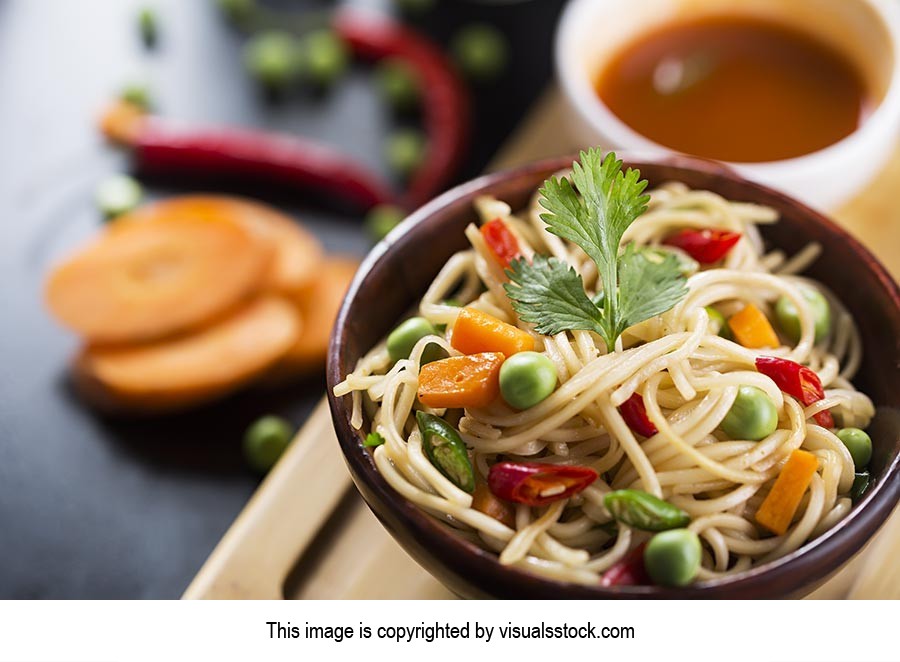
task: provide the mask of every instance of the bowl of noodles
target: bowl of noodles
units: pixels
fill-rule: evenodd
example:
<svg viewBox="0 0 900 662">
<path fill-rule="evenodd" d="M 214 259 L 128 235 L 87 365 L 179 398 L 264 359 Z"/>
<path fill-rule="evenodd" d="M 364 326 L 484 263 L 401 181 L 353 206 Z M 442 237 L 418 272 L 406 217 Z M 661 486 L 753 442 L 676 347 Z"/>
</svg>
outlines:
<svg viewBox="0 0 900 662">
<path fill-rule="evenodd" d="M 370 253 L 351 286 L 332 335 L 328 369 L 329 397 L 334 424 L 354 482 L 373 512 L 410 554 L 449 588 L 465 598 L 769 598 L 805 595 L 827 579 L 863 547 L 896 506 L 900 492 L 900 288 L 868 250 L 819 213 L 772 189 L 747 181 L 719 163 L 677 156 L 645 161 L 591 151 L 543 162 L 464 183 L 415 212 Z"/>
</svg>

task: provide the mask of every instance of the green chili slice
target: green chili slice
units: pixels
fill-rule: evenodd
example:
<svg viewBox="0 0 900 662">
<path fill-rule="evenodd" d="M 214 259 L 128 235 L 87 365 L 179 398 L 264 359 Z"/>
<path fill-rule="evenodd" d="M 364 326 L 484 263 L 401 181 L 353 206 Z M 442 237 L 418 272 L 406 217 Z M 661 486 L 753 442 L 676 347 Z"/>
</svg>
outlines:
<svg viewBox="0 0 900 662">
<path fill-rule="evenodd" d="M 386 440 L 384 438 L 380 433 L 372 431 L 368 434 L 363 442 L 363 447 L 376 447 L 384 444 Z"/>
<path fill-rule="evenodd" d="M 850 492 L 850 497 L 854 503 L 859 501 L 869 487 L 870 479 L 870 473 L 865 469 L 864 471 L 856 473 Z"/>
<path fill-rule="evenodd" d="M 419 430 L 421 434 L 424 451 L 430 462 L 447 478 L 459 488 L 469 493 L 474 492 L 475 486 L 474 470 L 468 456 L 468 451 L 458 432 L 444 420 L 426 412 L 418 411 L 416 415 Z"/>
<path fill-rule="evenodd" d="M 650 531 L 662 531 L 684 527 L 690 522 L 690 516 L 686 512 L 667 502 L 643 491 L 630 489 L 612 491 L 604 497 L 604 504 L 607 510 L 619 521 L 633 528 Z"/>
</svg>

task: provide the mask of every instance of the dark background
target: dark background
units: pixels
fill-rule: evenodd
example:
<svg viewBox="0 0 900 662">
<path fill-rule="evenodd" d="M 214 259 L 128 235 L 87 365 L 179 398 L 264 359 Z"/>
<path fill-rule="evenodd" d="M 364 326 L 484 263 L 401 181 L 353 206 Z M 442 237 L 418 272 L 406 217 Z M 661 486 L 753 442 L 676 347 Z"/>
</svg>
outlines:
<svg viewBox="0 0 900 662">
<path fill-rule="evenodd" d="M 178 598 L 259 482 L 239 453 L 242 431 L 258 415 L 275 411 L 300 424 L 324 390 L 322 376 L 283 390 L 246 394 L 205 410 L 160 420 L 118 421 L 97 416 L 78 402 L 67 383 L 66 366 L 78 340 L 50 320 L 41 303 L 42 281 L 53 262 L 96 233 L 102 222 L 93 202 L 94 187 L 105 175 L 127 169 L 127 157 L 104 144 L 93 128 L 97 110 L 128 81 L 146 81 L 162 114 L 191 121 L 251 125 L 302 134 L 335 144 L 383 172 L 380 144 L 392 121 L 372 91 L 367 69 L 358 67 L 327 95 L 294 94 L 276 105 L 264 101 L 241 67 L 241 48 L 246 38 L 224 21 L 213 0 L 0 0 L 0 303 L 0 598 Z M 511 41 L 512 65 L 501 80 L 475 89 L 475 137 L 461 180 L 479 172 L 550 79 L 552 31 L 562 0 L 483 4 L 462 0 L 436 0 L 437 9 L 418 23 L 442 42 L 460 25 L 477 17 L 499 26 Z M 275 197 L 257 192 L 303 219 L 331 250 L 362 254 L 370 246 L 358 219 L 305 203 L 302 194 Z M 157 9 L 161 37 L 155 50 L 144 50 L 137 33 L 136 14 L 143 5 Z M 171 182 L 148 184 L 151 197 L 180 192 Z M 280 7 L 328 6 L 327 2 L 270 2 Z"/>
</svg>

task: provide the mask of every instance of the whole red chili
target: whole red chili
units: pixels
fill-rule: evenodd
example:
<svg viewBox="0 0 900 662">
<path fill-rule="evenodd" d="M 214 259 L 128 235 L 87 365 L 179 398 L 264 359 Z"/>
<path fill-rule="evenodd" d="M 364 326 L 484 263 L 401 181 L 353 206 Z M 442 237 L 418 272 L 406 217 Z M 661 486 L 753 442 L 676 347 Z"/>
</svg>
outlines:
<svg viewBox="0 0 900 662">
<path fill-rule="evenodd" d="M 653 583 L 646 571 L 643 558 L 646 542 L 630 551 L 621 559 L 604 572 L 600 580 L 601 586 L 638 585 L 648 585 Z"/>
<path fill-rule="evenodd" d="M 118 104 L 103 117 L 103 133 L 131 147 L 138 170 L 150 174 L 181 175 L 263 179 L 325 193 L 365 210 L 380 204 L 390 204 L 396 201 L 391 187 L 353 159 L 332 148 L 307 139 L 252 130 L 229 128 L 191 128 L 144 115 L 127 104 Z M 429 41 L 415 32 L 385 17 L 349 9 L 338 12 L 332 21 L 334 29 L 359 58 L 370 60 L 391 56 L 406 60 L 417 76 L 423 95 L 423 112 L 428 141 L 426 157 L 411 179 L 401 202 L 408 207 L 416 207 L 429 200 L 446 186 L 461 162 L 468 139 L 470 107 L 466 89 L 441 51 Z"/>
<path fill-rule="evenodd" d="M 348 44 L 355 55 L 362 59 L 376 61 L 386 57 L 398 57 L 408 62 L 417 77 L 423 97 L 423 121 L 428 140 L 425 157 L 422 164 L 412 175 L 404 199 L 407 206 L 413 208 L 425 203 L 446 187 L 462 160 L 469 139 L 470 105 L 466 88 L 443 52 L 432 43 L 412 30 L 386 17 L 363 11 L 348 9 L 337 12 L 332 28 Z"/>
<path fill-rule="evenodd" d="M 502 499 L 531 506 L 541 506 L 570 497 L 586 488 L 598 478 L 597 472 L 590 468 L 584 467 L 533 462 L 529 463 L 499 462 L 491 467 L 488 477 L 488 484 L 492 493 Z"/>
<path fill-rule="evenodd" d="M 648 418 L 642 396 L 638 393 L 634 393 L 631 397 L 620 405 L 619 410 L 622 415 L 624 420 L 631 430 L 646 437 L 652 436 L 658 433 L 658 429 Z"/>
<path fill-rule="evenodd" d="M 760 356 L 755 362 L 758 371 L 770 377 L 781 390 L 799 401 L 805 406 L 809 406 L 825 398 L 824 390 L 817 374 L 809 368 L 793 361 L 776 357 Z M 828 428 L 834 427 L 834 421 L 831 413 L 826 410 L 815 414 L 814 419 L 819 425 Z"/>
<path fill-rule="evenodd" d="M 390 187 L 377 176 L 335 149 L 306 139 L 259 131 L 231 128 L 191 129 L 156 118 L 148 118 L 133 138 L 131 145 L 137 168 L 146 174 L 185 175 L 199 175 L 206 177 L 247 178 L 277 182 L 289 186 L 327 193 L 332 197 L 364 210 L 379 204 L 389 204 L 395 199 Z"/>
<path fill-rule="evenodd" d="M 722 259 L 741 238 L 741 233 L 709 229 L 684 229 L 667 237 L 662 243 L 676 247 L 684 251 L 701 264 L 712 264 Z"/>
<path fill-rule="evenodd" d="M 500 218 L 485 223 L 480 230 L 481 234 L 496 260 L 502 267 L 507 268 L 510 262 L 521 255 L 520 247 L 516 237 Z"/>
</svg>

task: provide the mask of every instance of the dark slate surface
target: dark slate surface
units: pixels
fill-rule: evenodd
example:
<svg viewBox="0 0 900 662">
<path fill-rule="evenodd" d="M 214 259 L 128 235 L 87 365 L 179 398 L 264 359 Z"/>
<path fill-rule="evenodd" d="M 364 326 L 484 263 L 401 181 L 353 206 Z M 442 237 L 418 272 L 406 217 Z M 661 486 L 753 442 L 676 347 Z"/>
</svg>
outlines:
<svg viewBox="0 0 900 662">
<path fill-rule="evenodd" d="M 0 598 L 177 598 L 256 487 L 258 479 L 244 466 L 239 449 L 241 430 L 259 414 L 275 411 L 300 423 L 323 392 L 321 376 L 282 391 L 242 395 L 204 410 L 166 419 L 125 422 L 99 417 L 80 405 L 67 384 L 66 363 L 77 339 L 50 321 L 41 304 L 41 283 L 51 263 L 97 231 L 100 221 L 92 203 L 93 188 L 103 175 L 128 167 L 124 156 L 105 146 L 91 128 L 97 107 L 127 80 L 147 80 L 164 114 L 179 118 L 269 127 L 328 140 L 380 169 L 380 142 L 391 121 L 373 96 L 365 69 L 358 69 L 333 92 L 321 98 L 298 93 L 275 107 L 261 99 L 240 68 L 240 48 L 244 38 L 222 21 L 212 0 L 78 0 L 7 0 L 0 3 L 0 275 L 2 298 L 0 334 Z M 498 22 L 513 42 L 514 65 L 502 82 L 476 90 L 476 141 L 462 177 L 479 172 L 549 79 L 552 29 L 560 0 L 482 6 L 474 2 L 440 0 L 438 12 L 422 21 L 422 26 L 444 41 L 455 27 L 478 16 Z M 355 218 L 304 203 L 302 196 L 267 198 L 304 219 L 330 249 L 363 254 L 369 245 Z M 154 51 L 144 51 L 137 36 L 134 15 L 144 3 L 158 8 L 162 38 Z M 152 182 L 148 191 L 155 197 L 179 191 L 171 182 Z"/>
</svg>

